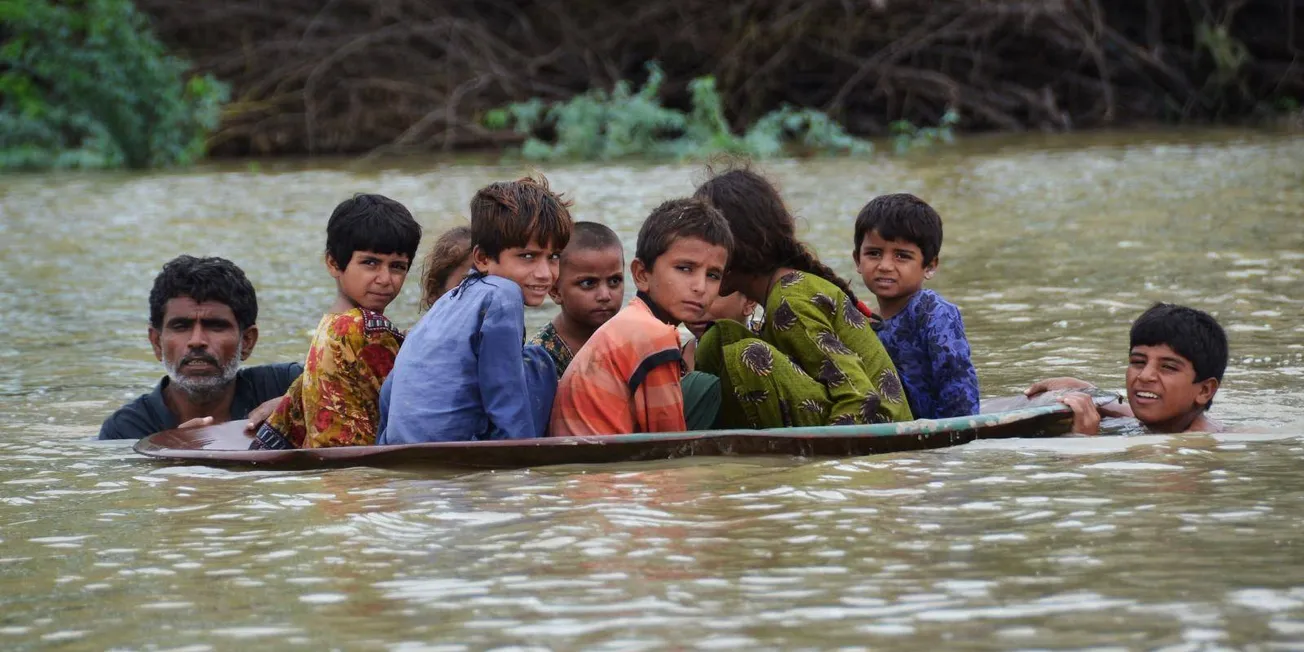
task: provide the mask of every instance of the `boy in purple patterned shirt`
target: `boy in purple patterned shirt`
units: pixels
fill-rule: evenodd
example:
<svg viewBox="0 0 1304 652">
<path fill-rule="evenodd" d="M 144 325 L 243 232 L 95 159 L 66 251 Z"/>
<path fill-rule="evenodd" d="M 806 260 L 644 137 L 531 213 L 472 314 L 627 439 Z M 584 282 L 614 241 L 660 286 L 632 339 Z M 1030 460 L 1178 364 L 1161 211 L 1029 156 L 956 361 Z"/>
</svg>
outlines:
<svg viewBox="0 0 1304 652">
<path fill-rule="evenodd" d="M 959 309 L 922 285 L 936 273 L 942 238 L 942 219 L 931 206 L 913 195 L 901 193 L 875 197 L 860 211 L 855 226 L 853 257 L 866 287 L 876 296 L 883 323 L 878 329 L 878 336 L 894 363 L 904 385 L 912 413 L 916 418 L 931 419 L 973 415 L 979 412 L 978 382 Z"/>
</svg>

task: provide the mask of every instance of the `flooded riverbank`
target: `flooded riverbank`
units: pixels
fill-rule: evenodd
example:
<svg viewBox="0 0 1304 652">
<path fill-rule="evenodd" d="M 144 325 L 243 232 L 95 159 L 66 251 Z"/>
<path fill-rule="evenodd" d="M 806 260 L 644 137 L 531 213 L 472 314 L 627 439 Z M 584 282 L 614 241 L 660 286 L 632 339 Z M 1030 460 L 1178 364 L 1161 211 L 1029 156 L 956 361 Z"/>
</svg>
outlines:
<svg viewBox="0 0 1304 652">
<path fill-rule="evenodd" d="M 180 252 L 226 256 L 245 268 L 259 291 L 261 339 L 251 363 L 298 359 L 334 290 L 320 261 L 326 215 L 338 200 L 357 191 L 382 192 L 408 204 L 432 237 L 460 217 L 475 187 L 524 172 L 519 168 L 407 161 L 382 168 L 264 162 L 259 171 L 230 164 L 163 174 L 8 176 L 0 184 L 0 415 L 0 646 L 158 649 L 244 646 L 481 649 L 494 646 L 650 648 L 1035 647 L 1298 644 L 1304 637 L 1304 260 L 1304 139 L 1240 132 L 1121 134 L 979 139 L 910 159 L 792 161 L 767 164 L 824 260 L 851 278 L 851 225 L 858 208 L 875 193 L 913 191 L 938 207 L 947 227 L 936 288 L 963 310 L 984 397 L 1015 393 L 1040 376 L 1072 374 L 1121 388 L 1129 321 L 1156 299 L 1185 303 L 1214 313 L 1228 330 L 1233 356 L 1212 414 L 1233 426 L 1274 429 L 1274 434 L 981 442 L 943 451 L 838 460 L 702 460 L 493 473 L 372 469 L 279 473 L 168 466 L 134 456 L 126 445 L 88 442 L 111 409 L 150 388 L 162 373 L 145 340 L 148 286 L 162 263 Z M 694 166 L 605 165 L 544 168 L 554 186 L 574 198 L 576 218 L 608 222 L 631 250 L 642 217 L 663 198 L 688 194 L 703 173 Z M 411 281 L 390 313 L 401 326 L 413 324 L 420 288 Z M 531 331 L 551 316 L 552 308 L 527 312 Z"/>
</svg>

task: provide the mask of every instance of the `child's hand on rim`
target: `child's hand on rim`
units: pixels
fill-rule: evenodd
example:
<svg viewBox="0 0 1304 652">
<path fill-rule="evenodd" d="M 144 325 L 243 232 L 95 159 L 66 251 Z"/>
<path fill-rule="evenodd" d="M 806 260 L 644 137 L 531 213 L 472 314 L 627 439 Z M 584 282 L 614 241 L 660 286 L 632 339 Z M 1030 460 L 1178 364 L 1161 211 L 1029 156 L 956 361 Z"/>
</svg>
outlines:
<svg viewBox="0 0 1304 652">
<path fill-rule="evenodd" d="M 247 414 L 247 422 L 244 429 L 246 434 L 252 436 L 265 421 L 269 418 L 281 401 L 283 397 L 276 397 L 263 403 Z"/>
<path fill-rule="evenodd" d="M 1059 402 L 1068 406 L 1073 410 L 1073 417 L 1072 432 L 1087 435 L 1098 435 L 1101 417 L 1091 395 L 1080 392 L 1071 392 L 1059 398 Z"/>
</svg>

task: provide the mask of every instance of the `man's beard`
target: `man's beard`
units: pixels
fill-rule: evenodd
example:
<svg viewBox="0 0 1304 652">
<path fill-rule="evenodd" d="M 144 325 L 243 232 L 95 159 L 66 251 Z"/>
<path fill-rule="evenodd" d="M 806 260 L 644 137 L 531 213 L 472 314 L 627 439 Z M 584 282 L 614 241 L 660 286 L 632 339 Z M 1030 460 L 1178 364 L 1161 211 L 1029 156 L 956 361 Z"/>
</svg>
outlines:
<svg viewBox="0 0 1304 652">
<path fill-rule="evenodd" d="M 221 374 L 214 376 L 185 376 L 178 372 L 184 365 L 191 362 L 206 362 L 216 367 L 220 366 L 216 358 L 207 352 L 195 352 L 189 353 L 176 362 L 164 359 L 164 365 L 171 382 L 194 402 L 205 403 L 218 397 L 235 379 L 240 365 L 242 352 L 242 342 L 239 342 L 233 355 L 225 366 L 221 367 Z"/>
</svg>

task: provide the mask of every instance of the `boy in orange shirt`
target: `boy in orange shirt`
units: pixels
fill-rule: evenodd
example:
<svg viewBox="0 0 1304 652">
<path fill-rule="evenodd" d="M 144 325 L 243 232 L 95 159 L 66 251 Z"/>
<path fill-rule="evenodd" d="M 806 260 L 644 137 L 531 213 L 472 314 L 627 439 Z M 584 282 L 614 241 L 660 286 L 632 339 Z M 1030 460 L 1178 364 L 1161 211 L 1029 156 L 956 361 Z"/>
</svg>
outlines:
<svg viewBox="0 0 1304 652">
<path fill-rule="evenodd" d="M 552 410 L 551 435 L 560 436 L 628 434 L 638 432 L 682 432 L 690 427 L 685 410 L 693 416 L 692 428 L 709 428 L 715 417 L 711 402 L 718 408 L 719 380 L 699 373 L 685 376 L 677 329 L 681 322 L 700 320 L 717 293 L 733 244 L 728 226 L 720 212 L 701 199 L 679 199 L 662 203 L 646 220 L 639 233 L 631 273 L 638 291 L 635 300 L 599 328 L 576 355 L 560 381 Z"/>
</svg>

